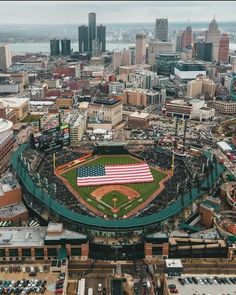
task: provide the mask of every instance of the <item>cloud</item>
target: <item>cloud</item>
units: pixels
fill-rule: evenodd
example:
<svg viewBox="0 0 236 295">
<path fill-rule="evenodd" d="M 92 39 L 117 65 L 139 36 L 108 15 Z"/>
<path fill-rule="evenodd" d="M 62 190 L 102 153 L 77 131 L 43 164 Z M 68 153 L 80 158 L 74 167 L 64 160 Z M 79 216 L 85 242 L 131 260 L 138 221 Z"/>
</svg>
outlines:
<svg viewBox="0 0 236 295">
<path fill-rule="evenodd" d="M 97 23 L 115 23 L 150 22 L 154 22 L 156 17 L 167 17 L 169 22 L 184 21 L 188 19 L 194 22 L 201 21 L 209 21 L 213 18 L 213 14 L 216 13 L 216 17 L 218 21 L 233 21 L 235 18 L 236 2 L 232 1 L 158 1 L 69 1 L 2 1 L 0 4 L 0 23 L 4 24 L 13 24 L 17 23 L 21 24 L 40 23 L 79 23 L 87 23 L 87 13 L 92 12 L 97 13 Z"/>
</svg>

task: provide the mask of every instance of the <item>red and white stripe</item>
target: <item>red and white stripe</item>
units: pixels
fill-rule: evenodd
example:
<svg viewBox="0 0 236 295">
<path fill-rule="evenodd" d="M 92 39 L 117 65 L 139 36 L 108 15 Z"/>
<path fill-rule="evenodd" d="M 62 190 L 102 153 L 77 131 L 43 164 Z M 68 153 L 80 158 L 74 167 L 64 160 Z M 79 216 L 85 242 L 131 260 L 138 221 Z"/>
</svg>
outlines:
<svg viewBox="0 0 236 295">
<path fill-rule="evenodd" d="M 145 163 L 141 162 L 143 163 L 130 164 L 120 165 L 106 165 L 105 168 L 105 175 L 101 176 L 98 176 L 77 178 L 77 185 L 80 186 L 86 186 L 110 184 L 115 184 L 136 183 L 153 182 L 153 177 L 150 170 L 149 166 Z"/>
</svg>

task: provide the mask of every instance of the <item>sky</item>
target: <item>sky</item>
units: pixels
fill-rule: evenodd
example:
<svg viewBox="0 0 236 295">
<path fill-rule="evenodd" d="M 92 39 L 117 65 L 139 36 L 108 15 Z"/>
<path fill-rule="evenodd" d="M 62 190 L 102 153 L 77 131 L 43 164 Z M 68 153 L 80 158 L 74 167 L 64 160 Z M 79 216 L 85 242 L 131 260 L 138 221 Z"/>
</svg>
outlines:
<svg viewBox="0 0 236 295">
<path fill-rule="evenodd" d="M 168 18 L 169 22 L 181 22 L 190 20 L 192 22 L 209 22 L 215 13 L 217 21 L 235 21 L 236 1 L 0 1 L 0 24 L 53 24 L 57 23 L 62 24 L 78 24 L 87 23 L 87 14 L 94 11 L 97 15 L 97 23 L 147 23 L 153 23 L 156 18 Z"/>
</svg>

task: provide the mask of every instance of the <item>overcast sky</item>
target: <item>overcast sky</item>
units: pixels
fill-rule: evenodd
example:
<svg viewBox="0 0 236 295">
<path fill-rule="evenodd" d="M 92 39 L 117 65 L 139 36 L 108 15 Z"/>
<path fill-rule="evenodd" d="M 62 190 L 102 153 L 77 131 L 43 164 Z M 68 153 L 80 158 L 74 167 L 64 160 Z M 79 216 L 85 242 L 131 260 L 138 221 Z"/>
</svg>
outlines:
<svg viewBox="0 0 236 295">
<path fill-rule="evenodd" d="M 52 23 L 68 24 L 71 23 L 87 23 L 87 13 L 92 12 L 97 13 L 97 23 L 112 23 L 145 22 L 154 22 L 156 18 L 168 17 L 169 22 L 181 22 L 189 20 L 192 22 L 206 22 L 211 21 L 215 12 L 217 21 L 234 21 L 236 13 L 236 2 L 226 1 L 40 1 L 0 1 L 0 24 L 13 24 Z"/>
</svg>

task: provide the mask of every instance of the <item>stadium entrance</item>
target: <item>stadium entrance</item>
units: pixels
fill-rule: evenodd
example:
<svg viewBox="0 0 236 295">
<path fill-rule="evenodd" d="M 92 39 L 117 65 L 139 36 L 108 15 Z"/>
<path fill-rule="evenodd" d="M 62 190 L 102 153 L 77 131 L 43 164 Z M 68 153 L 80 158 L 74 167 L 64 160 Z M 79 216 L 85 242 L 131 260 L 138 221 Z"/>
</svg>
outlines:
<svg viewBox="0 0 236 295">
<path fill-rule="evenodd" d="M 105 245 L 99 244 L 92 242 L 90 242 L 89 247 L 89 258 L 101 260 L 127 260 L 140 259 L 144 258 L 144 243 L 139 243 L 131 245 L 122 245 L 122 243 L 119 245 Z"/>
</svg>

